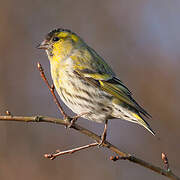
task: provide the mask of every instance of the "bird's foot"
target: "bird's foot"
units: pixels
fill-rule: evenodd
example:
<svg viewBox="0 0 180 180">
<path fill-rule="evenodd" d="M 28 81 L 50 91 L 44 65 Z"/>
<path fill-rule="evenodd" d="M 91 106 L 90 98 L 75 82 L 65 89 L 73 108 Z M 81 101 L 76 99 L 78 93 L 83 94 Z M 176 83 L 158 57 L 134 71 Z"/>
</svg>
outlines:
<svg viewBox="0 0 180 180">
<path fill-rule="evenodd" d="M 73 126 L 78 119 L 79 118 L 88 113 L 82 113 L 80 114 L 79 114 L 71 118 L 70 121 L 69 125 L 66 127 L 71 128 Z"/>
<path fill-rule="evenodd" d="M 101 141 L 100 141 L 98 146 L 101 147 L 105 141 L 106 140 L 107 132 L 107 125 L 108 121 L 105 122 L 104 130 L 101 136 Z"/>
<path fill-rule="evenodd" d="M 105 140 L 101 139 L 100 143 L 99 141 L 98 143 L 98 147 L 102 147 Z"/>
<path fill-rule="evenodd" d="M 78 117 L 73 117 L 73 119 L 72 117 L 68 126 L 67 124 L 67 128 L 71 128 L 75 123 L 77 121 Z"/>
</svg>

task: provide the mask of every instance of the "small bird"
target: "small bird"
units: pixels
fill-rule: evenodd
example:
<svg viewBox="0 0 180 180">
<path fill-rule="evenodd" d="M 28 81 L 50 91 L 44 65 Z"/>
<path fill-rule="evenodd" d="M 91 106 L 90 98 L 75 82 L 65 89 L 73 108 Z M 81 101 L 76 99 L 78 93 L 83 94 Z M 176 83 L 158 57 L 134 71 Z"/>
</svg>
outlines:
<svg viewBox="0 0 180 180">
<path fill-rule="evenodd" d="M 51 74 L 56 90 L 63 101 L 72 111 L 78 115 L 80 115 L 84 118 L 89 120 L 101 123 L 105 123 L 104 130 L 101 137 L 100 145 L 104 142 L 106 138 L 107 126 L 108 120 L 111 119 L 117 118 L 129 121 L 141 125 L 153 134 L 155 134 L 143 117 L 151 117 L 133 98 L 131 92 L 115 74 L 111 68 L 97 52 L 85 43 L 79 35 L 69 30 L 60 28 L 53 30 L 47 34 L 44 40 L 38 47 L 40 49 L 44 49 L 48 56 L 50 62 Z"/>
</svg>

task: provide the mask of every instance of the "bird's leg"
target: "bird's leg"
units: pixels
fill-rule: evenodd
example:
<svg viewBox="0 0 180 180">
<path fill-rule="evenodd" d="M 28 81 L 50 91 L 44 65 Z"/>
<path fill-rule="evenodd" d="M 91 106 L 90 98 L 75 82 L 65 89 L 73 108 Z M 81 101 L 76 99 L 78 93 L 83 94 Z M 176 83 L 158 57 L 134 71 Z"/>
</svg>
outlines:
<svg viewBox="0 0 180 180">
<path fill-rule="evenodd" d="M 78 119 L 79 118 L 86 114 L 89 114 L 86 112 L 79 114 L 71 118 L 70 125 L 69 123 L 68 128 L 71 128 L 72 126 Z"/>
<path fill-rule="evenodd" d="M 106 120 L 105 123 L 104 129 L 102 135 L 101 136 L 101 140 L 99 144 L 100 147 L 104 142 L 106 139 L 107 134 L 107 130 L 108 120 Z"/>
</svg>

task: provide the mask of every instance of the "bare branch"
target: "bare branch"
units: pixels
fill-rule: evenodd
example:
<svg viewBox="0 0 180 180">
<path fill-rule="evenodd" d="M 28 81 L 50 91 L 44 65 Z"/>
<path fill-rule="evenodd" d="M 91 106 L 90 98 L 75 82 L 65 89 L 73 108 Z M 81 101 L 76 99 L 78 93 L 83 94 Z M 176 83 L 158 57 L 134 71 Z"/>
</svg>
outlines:
<svg viewBox="0 0 180 180">
<path fill-rule="evenodd" d="M 55 153 L 47 154 L 44 155 L 45 158 L 49 158 L 49 159 L 53 160 L 57 157 L 65 154 L 71 154 L 81 150 L 96 146 L 100 145 L 97 143 L 93 143 L 91 144 L 90 144 L 82 146 L 72 149 L 64 151 L 57 150 Z"/>
<path fill-rule="evenodd" d="M 128 153 L 123 152 L 115 146 L 111 144 L 107 141 L 106 141 L 104 142 L 103 142 L 102 146 L 105 147 L 118 154 L 121 158 L 122 159 L 128 160 L 132 162 L 140 165 L 151 170 L 167 177 L 173 180 L 180 180 L 180 178 L 173 173 L 172 171 L 168 171 L 152 164 L 134 156 Z M 29 117 L 15 116 L 0 116 L 0 121 L 9 121 L 28 122 L 44 122 L 53 123 L 66 126 L 70 125 L 70 122 L 65 121 L 62 119 L 54 118 L 50 117 L 36 116 Z M 70 127 L 80 132 L 81 133 L 86 135 L 94 140 L 95 140 L 98 142 L 102 141 L 101 140 L 100 136 L 99 136 L 91 131 L 77 124 L 74 124 Z"/>
</svg>

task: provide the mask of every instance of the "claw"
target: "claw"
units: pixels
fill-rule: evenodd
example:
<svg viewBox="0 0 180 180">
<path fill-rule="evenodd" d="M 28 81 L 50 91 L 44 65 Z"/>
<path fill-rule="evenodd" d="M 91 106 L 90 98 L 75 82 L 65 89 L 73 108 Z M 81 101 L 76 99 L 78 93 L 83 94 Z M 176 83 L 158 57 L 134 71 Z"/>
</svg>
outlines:
<svg viewBox="0 0 180 180">
<path fill-rule="evenodd" d="M 64 120 L 66 123 L 65 127 L 66 129 L 69 128 L 69 125 L 67 124 L 71 123 L 72 118 L 68 116 L 64 118 Z"/>
<path fill-rule="evenodd" d="M 102 147 L 102 146 L 104 142 L 105 141 L 101 140 L 98 145 L 99 148 Z"/>
<path fill-rule="evenodd" d="M 79 118 L 86 114 L 89 114 L 87 113 L 82 113 L 80 114 L 75 116 L 70 119 L 69 118 L 70 124 L 65 127 L 67 128 L 71 128 L 75 123 L 78 119 Z"/>
<path fill-rule="evenodd" d="M 71 119 L 70 124 L 66 127 L 70 128 L 74 125 L 78 118 L 76 117 L 75 117 Z"/>
</svg>

